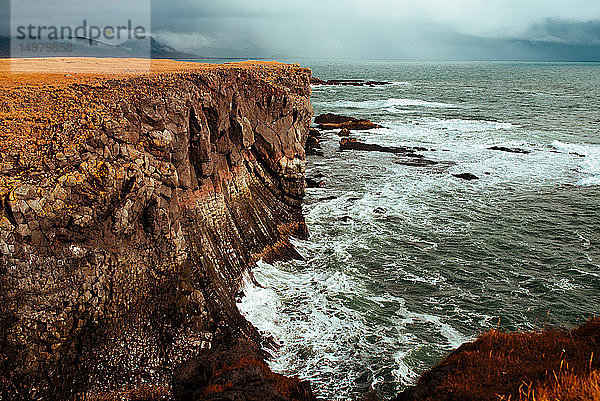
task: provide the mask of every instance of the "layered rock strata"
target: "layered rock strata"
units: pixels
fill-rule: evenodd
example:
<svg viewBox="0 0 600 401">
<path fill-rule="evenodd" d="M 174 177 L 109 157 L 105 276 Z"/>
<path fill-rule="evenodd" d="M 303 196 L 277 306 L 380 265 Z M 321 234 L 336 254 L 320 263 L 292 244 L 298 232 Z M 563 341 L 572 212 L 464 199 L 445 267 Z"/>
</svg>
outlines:
<svg viewBox="0 0 600 401">
<path fill-rule="evenodd" d="M 175 367 L 235 338 L 256 344 L 261 337 L 240 315 L 234 302 L 245 272 L 259 259 L 270 260 L 298 257 L 288 239 L 307 235 L 300 209 L 304 191 L 305 143 L 313 113 L 310 103 L 310 70 L 276 63 L 247 63 L 216 66 L 166 61 L 154 62 L 152 72 L 136 71 L 134 60 L 55 60 L 47 63 L 57 71 L 48 73 L 0 73 L 0 201 L 0 394 L 10 399 L 67 399 L 89 397 L 108 391 L 127 391 L 150 383 L 168 396 Z M 87 63 L 117 70 L 100 75 L 59 73 L 62 63 L 85 70 Z"/>
</svg>

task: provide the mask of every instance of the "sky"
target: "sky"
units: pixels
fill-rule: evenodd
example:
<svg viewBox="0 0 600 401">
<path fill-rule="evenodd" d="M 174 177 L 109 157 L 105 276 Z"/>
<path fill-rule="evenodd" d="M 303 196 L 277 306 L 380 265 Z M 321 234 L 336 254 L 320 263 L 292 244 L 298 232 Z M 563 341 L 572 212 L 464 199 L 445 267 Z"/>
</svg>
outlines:
<svg viewBox="0 0 600 401">
<path fill-rule="evenodd" d="M 115 19 L 110 4 L 130 4 L 132 10 L 144 3 L 151 8 L 152 35 L 161 42 L 182 51 L 208 57 L 298 58 L 332 58 L 410 60 L 571 60 L 600 61 L 600 0 L 340 0 L 143 0 L 88 0 L 84 2 L 72 0 L 53 0 L 48 4 L 69 3 L 86 5 L 96 17 L 103 15 Z M 0 10 L 6 14 L 5 5 L 11 0 L 0 0 Z M 0 21 L 0 34 L 6 33 L 5 22 Z M 51 20 L 53 16 L 43 13 L 44 22 Z M 12 0 L 20 3 L 39 0 Z"/>
<path fill-rule="evenodd" d="M 275 0 L 225 0 L 213 1 L 182 0 L 176 1 L 153 1 L 153 32 L 158 39 L 176 48 L 207 55 L 241 55 L 259 53 L 265 56 L 277 56 L 327 58 L 427 59 L 556 58 L 572 56 L 600 59 L 600 0 L 594 0 L 368 0 Z"/>
</svg>

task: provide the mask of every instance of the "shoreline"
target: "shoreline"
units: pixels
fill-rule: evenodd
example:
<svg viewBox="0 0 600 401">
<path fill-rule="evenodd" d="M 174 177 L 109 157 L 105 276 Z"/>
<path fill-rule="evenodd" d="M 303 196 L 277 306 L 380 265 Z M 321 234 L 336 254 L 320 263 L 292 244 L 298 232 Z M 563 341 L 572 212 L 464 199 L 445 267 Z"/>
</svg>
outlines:
<svg viewBox="0 0 600 401">
<path fill-rule="evenodd" d="M 118 65 L 110 74 L 67 74 L 58 71 L 64 59 L 46 73 L 0 73 L 0 97 L 6 106 L 0 121 L 2 137 L 0 175 L 1 219 L 0 262 L 0 309 L 0 394 L 42 397 L 42 393 L 27 393 L 29 383 L 42 383 L 39 388 L 62 399 L 90 396 L 137 399 L 216 399 L 239 396 L 272 396 L 279 400 L 314 400 L 313 392 L 305 382 L 273 373 L 264 362 L 263 336 L 239 314 L 236 304 L 242 277 L 260 259 L 271 262 L 300 257 L 289 238 L 306 238 L 307 230 L 302 212 L 305 184 L 305 146 L 313 114 L 310 98 L 310 69 L 273 62 L 250 62 L 223 65 L 159 61 L 148 74 L 135 60 Z M 425 374 L 416 386 L 400 394 L 396 400 L 489 399 L 521 395 L 523 379 L 530 394 L 556 394 L 552 372 L 557 373 L 557 385 L 576 382 L 585 391 L 597 391 L 600 362 L 600 321 L 596 319 L 570 332 L 549 330 L 542 334 L 491 332 L 459 348 Z M 374 145 L 346 140 L 344 152 L 370 151 L 411 157 L 410 167 L 427 167 L 436 163 L 415 152 L 432 152 L 429 148 Z M 325 123 L 324 128 L 371 129 L 375 123 L 355 119 Z M 115 60 L 76 60 L 75 71 L 109 66 Z M 512 363 L 520 368 L 502 393 L 496 386 Z M 152 377 L 150 386 L 131 384 L 131 379 Z M 573 353 L 574 359 L 562 358 L 556 344 Z M 526 158 L 526 152 L 516 148 L 497 148 Z M 35 71 L 35 62 L 24 60 L 23 66 Z M 382 208 L 372 214 L 385 217 L 388 212 Z M 493 371 L 499 360 L 505 370 Z M 568 361 L 571 370 L 563 369 L 562 360 Z M 25 364 L 33 364 L 34 370 L 24 371 Z"/>
</svg>

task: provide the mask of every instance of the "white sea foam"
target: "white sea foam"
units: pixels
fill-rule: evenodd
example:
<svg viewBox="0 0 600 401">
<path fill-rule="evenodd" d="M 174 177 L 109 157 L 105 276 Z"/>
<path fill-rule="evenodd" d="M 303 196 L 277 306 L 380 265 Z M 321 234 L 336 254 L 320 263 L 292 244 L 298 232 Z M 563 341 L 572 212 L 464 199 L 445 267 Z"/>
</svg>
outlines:
<svg viewBox="0 0 600 401">
<path fill-rule="evenodd" d="M 455 349 L 465 342 L 469 340 L 469 337 L 463 335 L 448 324 L 441 321 L 439 317 L 434 315 L 418 313 L 410 311 L 404 308 L 399 308 L 397 314 L 402 317 L 402 320 L 412 322 L 417 321 L 434 325 L 439 333 L 446 339 L 447 345 Z"/>
<path fill-rule="evenodd" d="M 579 285 L 575 283 L 572 279 L 566 278 L 562 277 L 564 278 L 558 278 L 552 282 L 549 286 L 550 290 L 557 292 L 567 292 L 572 291 L 580 287 L 579 286 Z"/>
<path fill-rule="evenodd" d="M 390 84 L 394 86 L 398 86 L 409 87 L 414 85 L 410 82 L 402 81 L 395 81 Z"/>
<path fill-rule="evenodd" d="M 459 106 L 447 103 L 433 102 L 418 99 L 390 98 L 389 99 L 361 101 L 344 101 L 314 102 L 314 105 L 344 108 L 363 109 L 388 109 L 392 107 L 418 107 L 441 108 L 455 108 Z"/>
<path fill-rule="evenodd" d="M 586 271 L 578 268 L 573 268 L 569 270 L 571 270 L 581 274 L 585 276 L 590 276 L 600 278 L 600 274 L 593 272 Z M 589 259 L 590 263 L 594 263 L 593 262 L 590 257 Z"/>
<path fill-rule="evenodd" d="M 337 150 L 337 135 L 330 131 L 323 146 L 328 158 L 310 160 L 329 180 L 327 187 L 309 190 L 309 197 L 338 196 L 332 200 L 309 203 L 305 210 L 312 240 L 294 243 L 308 261 L 270 265 L 261 262 L 255 272 L 256 278 L 265 288 L 256 287 L 248 279 L 240 310 L 257 327 L 282 342 L 282 347 L 274 356 L 271 366 L 277 371 L 310 379 L 323 398 L 347 400 L 359 377 L 371 371 L 373 382 L 411 384 L 417 379 L 423 354 L 442 349 L 449 350 L 470 339 L 462 331 L 488 329 L 498 317 L 492 309 L 489 315 L 464 308 L 456 301 L 457 316 L 447 312 L 456 299 L 482 301 L 476 291 L 470 292 L 442 269 L 426 268 L 415 262 L 424 252 L 435 253 L 438 239 L 472 232 L 477 216 L 489 211 L 489 196 L 516 188 L 556 187 L 558 183 L 578 181 L 581 185 L 600 185 L 599 145 L 575 145 L 555 141 L 550 149 L 547 132 L 533 132 L 521 126 L 501 121 L 474 120 L 447 117 L 447 109 L 459 106 L 416 99 L 395 98 L 404 95 L 388 94 L 389 100 L 315 102 L 315 106 L 351 108 L 354 115 L 364 116 L 382 124 L 385 128 L 354 132 L 357 138 L 366 142 L 392 146 L 421 146 L 437 150 L 419 152 L 429 159 L 449 163 L 444 170 L 436 171 L 434 167 L 417 169 L 393 163 L 399 156 L 365 151 L 350 157 Z M 444 295 L 432 296 L 431 305 L 423 298 L 423 307 L 414 305 L 410 292 L 396 292 L 396 280 L 399 287 L 420 287 L 427 295 L 430 288 L 439 288 Z M 360 253 L 387 261 L 378 266 L 380 275 L 367 276 Z M 578 280 L 557 277 L 551 291 L 568 292 L 583 284 Z M 527 155 L 487 150 L 492 144 L 534 150 Z M 451 176 L 463 172 L 475 173 L 481 180 L 466 183 Z M 528 299 L 533 299 L 527 284 L 516 283 L 516 292 Z M 335 90 L 348 94 L 346 88 L 321 86 L 319 97 Z M 453 211 L 459 204 L 461 218 L 450 218 L 442 213 L 447 208 Z M 356 180 L 356 187 L 338 186 L 335 181 Z M 592 270 L 588 271 L 574 269 L 587 279 L 598 277 Z M 406 297 L 381 294 L 376 291 L 389 291 Z M 379 280 L 393 281 L 392 285 L 379 286 Z M 386 209 L 384 214 L 373 213 L 376 208 Z M 390 251 L 402 247 L 402 254 Z M 388 251 L 396 256 L 385 259 Z M 384 95 L 377 87 L 376 96 Z"/>
<path fill-rule="evenodd" d="M 391 88 L 409 88 L 414 86 L 411 82 L 403 81 L 395 81 L 382 85 L 376 85 L 372 87 L 368 87 L 368 89 L 371 89 L 388 90 Z"/>
<path fill-rule="evenodd" d="M 386 89 L 392 87 L 411 87 L 414 85 L 410 82 L 404 81 L 394 81 L 388 83 L 370 86 L 364 86 L 342 85 L 333 85 L 315 84 L 311 84 L 311 88 L 319 90 L 322 89 L 333 89 L 342 87 L 347 88 L 358 88 L 379 89 Z"/>
<path fill-rule="evenodd" d="M 335 93 L 340 91 L 341 87 L 328 85 L 311 85 L 311 90 L 314 92 L 320 92 Z"/>
<path fill-rule="evenodd" d="M 392 372 L 396 381 L 405 385 L 409 385 L 413 383 L 418 377 L 418 376 L 409 366 L 404 360 L 410 355 L 413 350 L 412 350 L 407 350 L 396 352 L 394 356 L 396 367 Z"/>
<path fill-rule="evenodd" d="M 276 339 L 282 343 L 282 347 L 270 364 L 275 371 L 297 374 L 318 384 L 326 384 L 322 388 L 331 390 L 333 383 L 340 388 L 351 388 L 359 373 L 351 367 L 351 360 L 356 357 L 356 346 L 365 340 L 365 328 L 364 319 L 360 314 L 348 307 L 337 303 L 335 298 L 351 294 L 357 291 L 357 286 L 343 271 L 330 274 L 323 272 L 286 272 L 277 266 L 260 263 L 255 276 L 266 288 L 260 288 L 250 285 L 245 289 L 246 295 L 239 307 L 243 314 L 259 329 L 274 335 Z M 327 393 L 329 399 L 340 399 L 339 394 Z"/>
<path fill-rule="evenodd" d="M 429 159 L 456 163 L 439 171 L 456 174 L 468 171 L 483 179 L 469 184 L 475 186 L 493 188 L 500 184 L 526 184 L 545 185 L 560 183 L 576 183 L 580 185 L 600 185 L 600 145 L 571 145 L 556 141 L 553 147 L 562 151 L 558 152 L 543 145 L 536 145 L 537 140 L 535 132 L 531 132 L 517 125 L 500 121 L 448 119 L 424 117 L 411 119 L 399 119 L 382 123 L 385 127 L 355 134 L 359 139 L 366 142 L 390 146 L 422 146 L 437 152 L 422 152 Z M 494 145 L 530 150 L 531 154 L 519 154 L 487 150 Z M 420 174 L 414 185 L 438 185 Z M 401 165 L 391 172 L 392 176 L 415 170 Z M 398 185 L 403 185 L 407 177 L 400 174 Z M 434 167 L 420 171 L 435 171 Z"/>
<path fill-rule="evenodd" d="M 421 123 L 427 126 L 440 128 L 465 132 L 485 131 L 492 130 L 510 130 L 518 127 L 510 123 L 494 121 L 480 120 L 449 119 L 448 119 L 426 118 Z"/>
<path fill-rule="evenodd" d="M 568 153 L 578 159 L 579 172 L 583 175 L 578 182 L 579 185 L 586 186 L 591 186 L 600 185 L 600 145 L 586 144 L 576 144 L 566 143 L 556 140 L 551 144 L 554 148 Z"/>
<path fill-rule="evenodd" d="M 357 379 L 367 371 L 371 371 L 373 384 L 383 381 L 380 371 L 372 371 L 372 363 L 364 358 L 377 358 L 392 351 L 384 368 L 394 375 L 398 383 L 405 384 L 413 382 L 418 376 L 409 363 L 403 362 L 403 355 L 408 355 L 409 351 L 425 344 L 405 327 L 410 322 L 419 322 L 430 325 L 431 329 L 447 340 L 446 344 L 440 343 L 441 347 L 454 346 L 466 338 L 437 316 L 410 311 L 402 298 L 387 293 L 376 295 L 371 293 L 357 276 L 343 271 L 331 271 L 310 267 L 291 269 L 288 264 L 268 264 L 261 261 L 255 271 L 256 280 L 265 288 L 255 286 L 251 280 L 246 280 L 245 296 L 238 306 L 247 319 L 262 331 L 272 335 L 281 345 L 270 364 L 275 371 L 287 374 L 297 374 L 312 381 L 316 388 L 322 391 L 319 396 L 334 400 L 348 399 L 348 390 L 355 386 Z M 375 324 L 371 319 L 374 314 L 389 321 Z"/>
</svg>

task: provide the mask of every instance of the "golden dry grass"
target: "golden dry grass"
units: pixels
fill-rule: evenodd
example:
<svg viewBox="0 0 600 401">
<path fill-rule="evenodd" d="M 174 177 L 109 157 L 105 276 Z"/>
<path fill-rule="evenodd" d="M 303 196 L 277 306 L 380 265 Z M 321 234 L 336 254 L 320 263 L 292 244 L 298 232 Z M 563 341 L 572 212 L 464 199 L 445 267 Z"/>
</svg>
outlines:
<svg viewBox="0 0 600 401">
<path fill-rule="evenodd" d="M 494 330 L 483 335 L 474 342 L 463 345 L 433 369 L 423 375 L 418 384 L 412 398 L 403 399 L 434 400 L 484 400 L 496 401 L 505 400 L 537 401 L 600 400 L 600 318 L 595 318 L 578 328 L 569 332 L 549 329 L 540 332 L 518 333 L 506 333 Z"/>
<path fill-rule="evenodd" d="M 106 132 L 121 132 L 129 130 L 129 122 L 123 118 L 122 105 L 135 105 L 139 97 L 156 98 L 181 92 L 181 88 L 189 78 L 204 74 L 219 74 L 220 83 L 225 86 L 232 84 L 239 77 L 251 74 L 258 80 L 276 88 L 285 71 L 301 69 L 299 65 L 288 65 L 275 62 L 253 61 L 223 64 L 207 64 L 166 60 L 152 60 L 150 70 L 145 69 L 148 60 L 128 59 L 65 58 L 47 59 L 0 59 L 0 163 L 14 166 L 10 173 L 1 174 L 4 166 L 0 165 L 0 197 L 5 196 L 22 181 L 29 180 L 33 177 L 40 181 L 46 178 L 56 178 L 57 174 L 43 174 L 56 169 L 56 159 L 78 153 L 86 140 L 99 137 Z M 220 74 L 234 69 L 235 74 Z M 15 73 L 10 66 L 20 71 Z M 134 141 L 134 145 L 145 145 Z"/>
<path fill-rule="evenodd" d="M 554 381 L 551 379 L 544 383 L 538 383 L 530 392 L 527 388 L 527 393 L 523 392 L 519 399 L 525 401 L 558 401 L 556 400 L 567 401 L 572 400 L 589 401 L 600 400 L 600 374 L 596 371 L 589 374 L 579 374 L 571 372 L 567 370 L 554 377 Z"/>
</svg>

